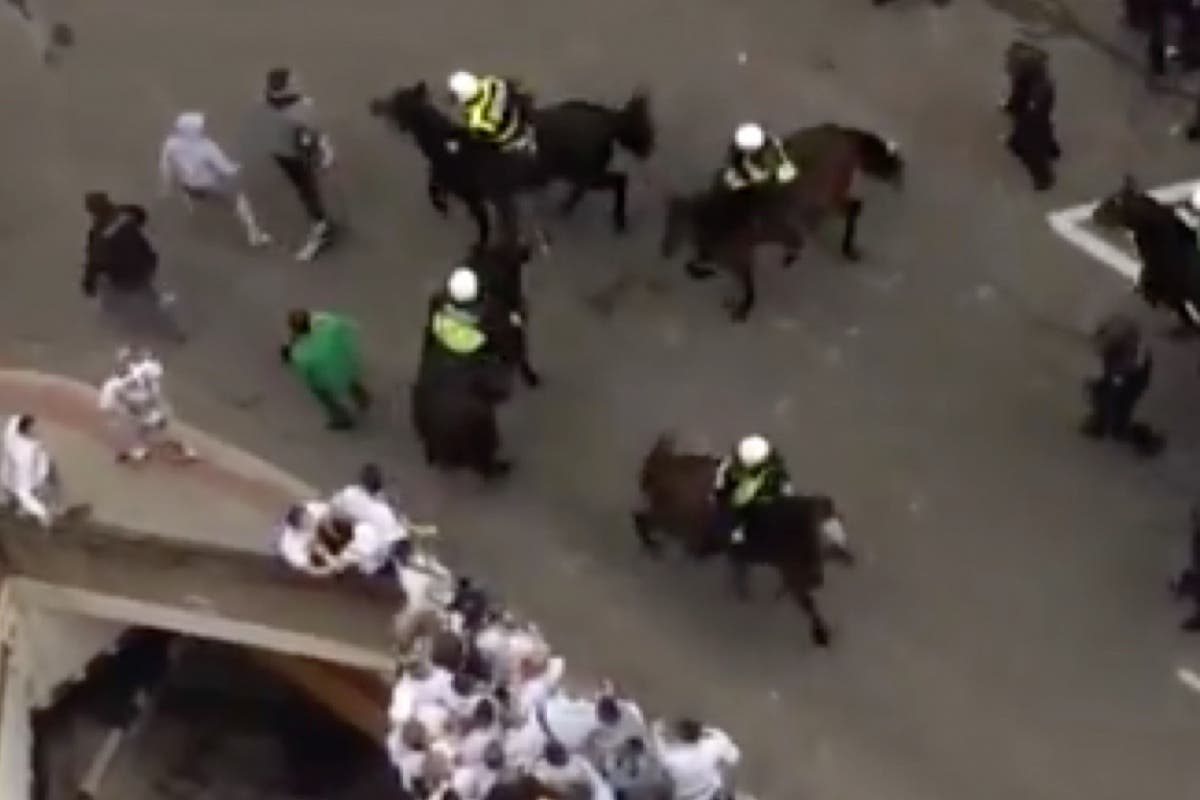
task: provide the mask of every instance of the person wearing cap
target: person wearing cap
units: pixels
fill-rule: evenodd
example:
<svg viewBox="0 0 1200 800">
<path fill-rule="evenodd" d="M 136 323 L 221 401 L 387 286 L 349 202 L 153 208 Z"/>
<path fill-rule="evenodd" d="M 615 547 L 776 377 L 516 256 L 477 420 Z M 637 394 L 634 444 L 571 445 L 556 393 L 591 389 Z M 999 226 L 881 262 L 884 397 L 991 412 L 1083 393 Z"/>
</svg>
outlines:
<svg viewBox="0 0 1200 800">
<path fill-rule="evenodd" d="M 520 88 L 515 81 L 493 76 L 478 76 L 466 70 L 458 70 L 450 75 L 447 84 L 451 96 L 462 111 L 464 125 L 472 136 L 503 151 L 521 149 L 532 145 L 533 141 Z"/>
<path fill-rule="evenodd" d="M 740 761 L 740 751 L 727 734 L 717 728 L 703 725 L 692 718 L 678 721 L 672 736 L 668 734 L 661 723 L 656 723 L 652 729 L 654 744 L 666 773 L 670 778 L 672 800 L 732 800 L 731 772 Z"/>
<path fill-rule="evenodd" d="M 1052 118 L 1055 102 L 1055 87 L 1048 68 L 1048 54 L 1042 49 L 1018 40 L 1007 50 L 1005 67 L 1010 79 L 1010 92 L 1000 108 L 1011 117 L 1012 128 L 1006 142 L 1008 148 L 1023 164 L 1031 176 L 1035 190 L 1046 191 L 1055 184 L 1053 162 L 1061 157 L 1061 149 L 1057 140 Z"/>
<path fill-rule="evenodd" d="M 327 427 L 332 430 L 348 430 L 358 423 L 347 406 L 347 400 L 362 414 L 371 405 L 371 395 L 362 383 L 362 366 L 356 325 L 346 316 L 330 312 L 295 309 L 288 313 L 287 321 L 289 340 L 281 348 L 280 355 L 285 364 L 289 365 L 320 403 L 327 415 Z"/>
<path fill-rule="evenodd" d="M 768 186 L 788 184 L 797 178 L 798 172 L 779 138 L 769 133 L 758 122 L 748 122 L 737 126 L 728 152 L 727 163 L 721 174 L 723 184 L 726 189 L 736 192 Z"/>
<path fill-rule="evenodd" d="M 427 344 L 432 343 L 439 351 L 458 357 L 477 357 L 483 355 L 488 345 L 488 337 L 483 328 L 485 310 L 479 278 L 475 271 L 465 266 L 454 269 L 443 288 L 432 297 L 429 306 L 429 321 L 427 329 Z"/>
<path fill-rule="evenodd" d="M 0 452 L 0 492 L 8 504 L 14 507 L 19 515 L 32 518 L 46 528 L 52 524 L 59 501 L 59 486 L 56 471 L 48 450 L 37 436 L 35 418 L 28 414 L 20 414 L 7 419 L 3 431 L 2 452 Z"/>
<path fill-rule="evenodd" d="M 231 160 L 214 140 L 205 132 L 205 115 L 197 110 L 178 114 L 172 131 L 165 137 L 160 156 L 160 175 L 164 195 L 176 189 L 181 190 L 190 201 L 217 198 L 231 204 L 235 214 L 244 227 L 250 247 L 260 247 L 270 243 L 271 238 L 260 226 L 247 196 L 237 183 L 241 167 Z"/>
<path fill-rule="evenodd" d="M 279 67 L 267 73 L 264 99 L 269 121 L 269 152 L 287 180 L 293 187 L 312 224 L 308 236 L 295 256 L 299 261 L 312 261 L 326 247 L 334 241 L 336 229 L 328 213 L 321 193 L 320 172 L 333 164 L 333 151 L 328 136 L 316 126 L 313 100 L 301 93 L 291 69 Z"/>
<path fill-rule="evenodd" d="M 1110 438 L 1130 444 L 1139 454 L 1147 457 L 1157 455 L 1167 443 L 1163 435 L 1144 423 L 1133 420 L 1136 407 L 1150 384 L 1153 370 L 1152 354 L 1144 344 L 1140 328 L 1134 320 L 1122 314 L 1115 314 L 1102 321 L 1094 336 L 1096 352 L 1101 362 L 1101 374 L 1087 382 L 1086 386 L 1090 409 L 1082 427 L 1083 434 L 1096 439 Z"/>
<path fill-rule="evenodd" d="M 101 386 L 98 398 L 99 408 L 111 416 L 121 441 L 117 459 L 122 462 L 144 462 L 155 448 L 163 447 L 174 453 L 177 459 L 191 461 L 197 457 L 197 453 L 172 431 L 172 411 L 163 387 L 165 373 L 161 362 L 147 351 L 124 347 L 117 352 L 115 370 Z"/>
<path fill-rule="evenodd" d="M 732 453 L 722 460 L 716 472 L 715 492 L 724 531 L 733 547 L 741 547 L 751 532 L 747 529 L 753 524 L 753 512 L 793 492 L 789 473 L 782 457 L 762 435 L 743 436 L 736 445 Z"/>
</svg>

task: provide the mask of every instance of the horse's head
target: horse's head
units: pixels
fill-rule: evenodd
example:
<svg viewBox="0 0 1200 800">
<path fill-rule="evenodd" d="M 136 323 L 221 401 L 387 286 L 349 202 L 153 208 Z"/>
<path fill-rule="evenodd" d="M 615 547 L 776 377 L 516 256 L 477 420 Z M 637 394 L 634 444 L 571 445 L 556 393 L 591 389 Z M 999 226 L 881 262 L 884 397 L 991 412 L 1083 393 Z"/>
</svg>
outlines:
<svg viewBox="0 0 1200 800">
<path fill-rule="evenodd" d="M 1092 212 L 1091 221 L 1100 227 L 1109 229 L 1134 227 L 1140 209 L 1149 198 L 1142 191 L 1138 183 L 1132 176 L 1126 175 L 1119 189 L 1101 201 Z"/>
<path fill-rule="evenodd" d="M 689 198 L 676 196 L 672 196 L 667 199 L 663 239 L 661 243 L 661 253 L 663 257 L 668 259 L 673 257 L 687 237 L 691 235 L 693 226 L 693 201 Z"/>
<path fill-rule="evenodd" d="M 850 549 L 844 521 L 831 497 L 824 495 L 817 495 L 807 498 L 819 538 L 823 553 L 828 557 L 834 558 L 848 564 L 853 562 L 854 557 Z"/>
<path fill-rule="evenodd" d="M 434 108 L 431 101 L 427 84 L 422 80 L 410 86 L 398 88 L 386 97 L 374 99 L 369 103 L 369 110 L 372 115 L 386 120 L 402 131 L 411 131 L 419 124 L 420 120 L 427 117 Z"/>
<path fill-rule="evenodd" d="M 859 162 L 862 170 L 873 177 L 890 183 L 897 187 L 902 184 L 905 168 L 905 163 L 897 142 L 882 137 L 869 131 L 858 129 L 847 129 L 855 137 L 859 156 Z"/>
<path fill-rule="evenodd" d="M 627 102 L 620 112 L 616 136 L 621 145 L 637 158 L 643 160 L 652 155 L 656 144 L 656 130 L 651 113 L 649 94 L 640 88 Z"/>
</svg>

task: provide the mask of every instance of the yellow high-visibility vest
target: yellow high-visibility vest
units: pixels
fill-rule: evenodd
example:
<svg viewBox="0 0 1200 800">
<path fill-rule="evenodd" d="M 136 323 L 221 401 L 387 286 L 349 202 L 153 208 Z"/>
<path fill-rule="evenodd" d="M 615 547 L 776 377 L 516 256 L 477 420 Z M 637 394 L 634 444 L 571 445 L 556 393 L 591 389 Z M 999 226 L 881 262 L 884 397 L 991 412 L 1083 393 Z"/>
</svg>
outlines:
<svg viewBox="0 0 1200 800">
<path fill-rule="evenodd" d="M 459 355 L 470 355 L 481 349 L 486 342 L 486 337 L 478 327 L 478 320 L 472 315 L 447 303 L 433 315 L 431 328 L 434 336 L 445 348 Z"/>
<path fill-rule="evenodd" d="M 737 507 L 745 506 L 753 500 L 761 488 L 767 476 L 767 469 L 760 469 L 755 473 L 739 477 L 733 495 L 733 504 Z"/>
</svg>

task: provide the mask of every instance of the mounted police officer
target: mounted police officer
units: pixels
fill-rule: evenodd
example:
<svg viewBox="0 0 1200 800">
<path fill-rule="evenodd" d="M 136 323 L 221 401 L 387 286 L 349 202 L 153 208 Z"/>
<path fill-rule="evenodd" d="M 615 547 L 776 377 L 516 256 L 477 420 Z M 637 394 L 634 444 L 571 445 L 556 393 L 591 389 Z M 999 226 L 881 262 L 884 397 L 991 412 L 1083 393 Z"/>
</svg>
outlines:
<svg viewBox="0 0 1200 800">
<path fill-rule="evenodd" d="M 477 76 L 471 72 L 460 70 L 449 76 L 448 87 L 451 95 L 462 111 L 466 129 L 476 138 L 504 152 L 527 150 L 533 147 L 532 130 L 520 94 L 520 88 L 515 81 L 493 76 Z"/>
<path fill-rule="evenodd" d="M 469 267 L 459 267 L 452 272 L 443 291 L 437 293 L 431 301 L 430 318 L 428 332 L 430 340 L 441 350 L 452 355 L 465 358 L 481 356 L 487 348 L 488 338 L 483 329 L 483 319 L 484 309 L 478 275 Z"/>
<path fill-rule="evenodd" d="M 788 184 L 797 178 L 798 170 L 788 156 L 781 140 L 768 132 L 759 123 L 749 122 L 737 127 L 728 153 L 727 163 L 721 174 L 721 181 L 724 187 L 733 192 Z"/>
<path fill-rule="evenodd" d="M 749 435 L 739 441 L 732 454 L 724 459 L 718 467 L 714 490 L 724 528 L 722 534 L 728 534 L 731 546 L 736 550 L 746 542 L 755 511 L 793 492 L 790 476 L 782 458 L 762 435 Z"/>
</svg>

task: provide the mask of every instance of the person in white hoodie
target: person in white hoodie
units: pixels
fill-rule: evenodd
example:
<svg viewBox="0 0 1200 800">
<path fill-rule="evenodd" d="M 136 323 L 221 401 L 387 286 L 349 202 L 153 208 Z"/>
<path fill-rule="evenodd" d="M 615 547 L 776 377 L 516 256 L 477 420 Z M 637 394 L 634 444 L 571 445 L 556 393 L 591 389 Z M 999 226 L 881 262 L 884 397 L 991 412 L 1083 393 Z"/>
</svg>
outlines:
<svg viewBox="0 0 1200 800">
<path fill-rule="evenodd" d="M 35 418 L 27 413 L 8 418 L 3 431 L 3 449 L 0 455 L 0 484 L 6 503 L 15 506 L 20 515 L 34 518 L 46 528 L 52 524 L 59 501 L 59 487 L 55 468 L 47 449 L 35 434 Z"/>
<path fill-rule="evenodd" d="M 270 244 L 271 238 L 260 226 L 248 198 L 239 183 L 240 166 L 229 158 L 216 142 L 206 134 L 204 114 L 196 110 L 179 114 L 173 128 L 163 143 L 160 159 L 160 171 L 164 195 L 178 188 L 190 201 L 216 198 L 231 204 L 236 215 L 244 227 L 250 247 L 258 247 Z"/>
<path fill-rule="evenodd" d="M 118 460 L 124 462 L 140 462 L 149 457 L 152 449 L 161 446 L 168 448 L 184 461 L 194 460 L 198 454 L 171 431 L 171 410 L 162 387 L 164 372 L 162 364 L 147 351 L 124 347 L 118 350 L 116 371 L 102 384 L 99 394 L 98 404 L 101 410 L 111 415 L 122 441 L 122 446 L 118 453 Z"/>
</svg>

